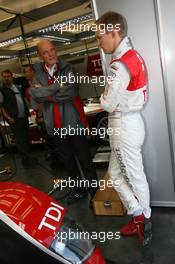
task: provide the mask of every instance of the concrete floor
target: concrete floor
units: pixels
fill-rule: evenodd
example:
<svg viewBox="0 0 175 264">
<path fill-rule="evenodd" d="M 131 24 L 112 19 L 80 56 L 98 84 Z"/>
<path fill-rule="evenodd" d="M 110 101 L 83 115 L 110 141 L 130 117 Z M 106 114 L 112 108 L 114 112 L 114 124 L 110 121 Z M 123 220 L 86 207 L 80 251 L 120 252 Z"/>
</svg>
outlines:
<svg viewBox="0 0 175 264">
<path fill-rule="evenodd" d="M 144 248 L 140 246 L 136 237 L 124 238 L 122 237 L 118 240 L 108 240 L 104 242 L 94 241 L 101 249 L 108 262 L 108 263 L 123 264 L 175 264 L 175 208 L 152 208 L 153 210 L 152 216 L 153 228 L 153 239 L 150 245 Z M 83 200 L 71 206 L 67 206 L 65 199 L 61 200 L 60 203 L 67 207 L 70 215 L 72 215 L 80 223 L 87 228 L 85 229 L 90 232 L 96 231 L 97 232 L 110 231 L 115 232 L 119 231 L 119 228 L 129 220 L 128 216 L 121 217 L 95 216 L 88 206 L 88 198 L 84 198 Z M 41 165 L 34 168 L 23 168 L 17 154 L 15 154 L 16 165 L 16 176 L 10 180 L 17 181 L 26 183 L 38 188 L 42 191 L 47 193 L 51 188 L 53 179 L 63 173 L 63 171 L 58 169 L 55 171 L 53 177 L 50 173 L 49 163 L 45 161 L 43 150 L 33 152 L 33 155 L 37 157 Z M 14 159 L 12 154 L 7 154 L 2 158 L 0 160 L 0 169 L 7 165 L 11 165 L 14 169 Z M 99 177 L 105 173 L 106 167 L 98 165 L 97 170 Z M 59 199 L 60 195 L 60 192 L 56 192 L 51 196 L 55 199 Z M 0 180 L 6 180 L 2 175 Z"/>
</svg>

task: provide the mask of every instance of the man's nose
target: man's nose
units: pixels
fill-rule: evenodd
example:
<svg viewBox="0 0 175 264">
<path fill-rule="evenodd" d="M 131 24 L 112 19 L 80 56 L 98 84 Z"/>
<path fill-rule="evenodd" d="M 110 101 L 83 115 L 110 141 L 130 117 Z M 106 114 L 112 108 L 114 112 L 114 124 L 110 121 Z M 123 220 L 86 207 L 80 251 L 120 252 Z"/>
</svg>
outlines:
<svg viewBox="0 0 175 264">
<path fill-rule="evenodd" d="M 50 58 L 53 54 L 53 53 L 51 50 L 48 54 Z"/>
</svg>

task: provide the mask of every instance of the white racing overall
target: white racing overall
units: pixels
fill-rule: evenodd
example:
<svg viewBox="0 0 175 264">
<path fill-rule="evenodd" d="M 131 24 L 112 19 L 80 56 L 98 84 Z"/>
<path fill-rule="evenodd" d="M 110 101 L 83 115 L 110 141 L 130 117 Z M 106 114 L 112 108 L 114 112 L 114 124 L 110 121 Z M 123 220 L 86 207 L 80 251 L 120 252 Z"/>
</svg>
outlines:
<svg viewBox="0 0 175 264">
<path fill-rule="evenodd" d="M 147 77 L 146 68 L 143 60 L 137 52 L 133 50 L 129 40 L 126 36 L 122 41 L 117 49 L 113 54 L 108 76 L 113 78 L 109 79 L 105 88 L 105 93 L 101 95 L 100 101 L 103 108 L 109 113 L 108 120 L 108 126 L 110 139 L 111 153 L 109 167 L 108 171 L 113 184 L 129 214 L 133 214 L 136 210 L 142 210 L 146 218 L 150 218 L 151 214 L 149 188 L 144 171 L 141 150 L 144 140 L 145 133 L 144 124 L 140 113 L 146 101 L 147 81 Z"/>
</svg>

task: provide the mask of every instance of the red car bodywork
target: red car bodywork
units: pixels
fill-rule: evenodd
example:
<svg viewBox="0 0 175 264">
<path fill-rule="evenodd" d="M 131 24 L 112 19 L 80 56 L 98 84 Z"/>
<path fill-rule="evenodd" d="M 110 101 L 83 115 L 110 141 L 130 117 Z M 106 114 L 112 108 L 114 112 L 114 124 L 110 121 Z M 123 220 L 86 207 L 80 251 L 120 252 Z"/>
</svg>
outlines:
<svg viewBox="0 0 175 264">
<path fill-rule="evenodd" d="M 54 252 L 49 253 L 49 249 L 52 243 L 59 232 L 63 224 L 65 216 L 67 215 L 67 210 L 49 196 L 42 192 L 30 186 L 21 183 L 13 182 L 0 182 L 0 220 L 6 223 L 10 227 L 28 240 L 32 243 L 37 247 L 49 254 L 54 258 L 58 259 L 58 263 L 76 263 L 69 260 L 71 259 L 65 261 L 62 257 Z M 88 254 L 86 260 L 81 262 L 87 264 L 104 264 L 106 263 L 99 249 L 95 247 L 90 256 Z"/>
</svg>

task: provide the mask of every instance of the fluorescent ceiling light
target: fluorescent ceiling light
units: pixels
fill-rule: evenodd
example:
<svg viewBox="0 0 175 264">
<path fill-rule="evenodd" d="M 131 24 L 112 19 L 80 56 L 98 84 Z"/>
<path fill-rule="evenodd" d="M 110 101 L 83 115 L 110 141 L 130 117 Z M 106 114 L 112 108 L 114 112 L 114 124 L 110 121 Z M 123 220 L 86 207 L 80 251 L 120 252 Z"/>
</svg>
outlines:
<svg viewBox="0 0 175 264">
<path fill-rule="evenodd" d="M 84 52 L 88 52 L 89 50 L 93 50 L 98 49 L 98 46 L 94 46 L 96 47 L 93 47 L 85 49 L 80 50 L 70 53 L 70 55 L 78 54 Z"/>
<path fill-rule="evenodd" d="M 21 41 L 22 40 L 23 40 L 22 36 L 21 36 L 11 39 L 1 42 L 0 41 L 0 45 L 1 49 L 3 47 L 9 46 L 16 43 L 17 42 Z"/>
<path fill-rule="evenodd" d="M 46 38 L 51 39 L 57 41 L 55 40 L 62 42 L 64 42 L 69 41 L 70 43 L 70 39 L 66 38 L 58 37 L 50 35 L 42 35 L 43 38 Z"/>
<path fill-rule="evenodd" d="M 93 47 L 87 49 L 89 50 L 93 50 L 98 49 L 100 48 L 97 46 Z"/>
<path fill-rule="evenodd" d="M 95 35 L 90 35 L 92 36 L 88 36 L 80 38 L 80 40 L 86 40 L 90 39 L 95 38 Z"/>
<path fill-rule="evenodd" d="M 61 27 L 63 28 L 70 24 L 78 24 L 84 21 L 90 20 L 94 18 L 93 17 L 92 13 L 89 13 L 84 15 L 76 17 L 75 18 L 60 22 L 61 23 L 56 23 L 53 25 L 47 26 L 49 27 L 42 28 L 39 30 L 37 31 L 40 33 L 44 33 L 54 31 L 54 32 L 60 29 L 61 29 Z"/>
<path fill-rule="evenodd" d="M 12 57 L 9 55 L 0 55 L 0 59 L 8 59 Z"/>
<path fill-rule="evenodd" d="M 70 45 L 72 43 L 70 42 L 65 42 L 64 45 Z"/>
<path fill-rule="evenodd" d="M 74 51 L 76 52 L 71 52 L 70 55 L 72 55 L 84 52 L 87 50 L 85 49 L 81 49 L 83 50 Z"/>
</svg>

